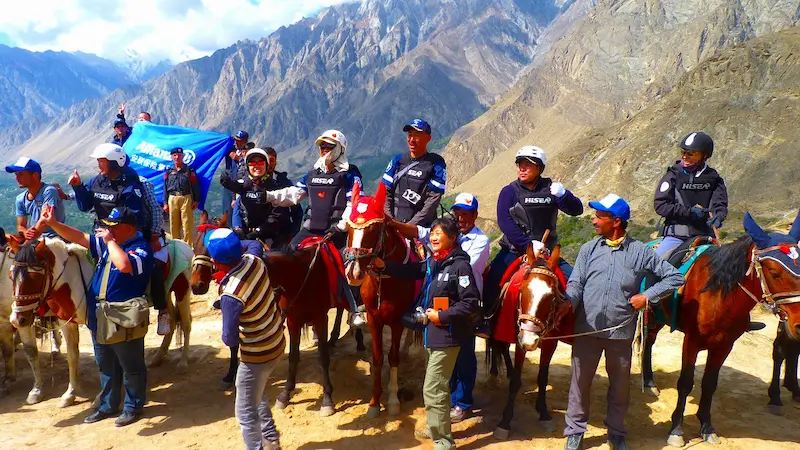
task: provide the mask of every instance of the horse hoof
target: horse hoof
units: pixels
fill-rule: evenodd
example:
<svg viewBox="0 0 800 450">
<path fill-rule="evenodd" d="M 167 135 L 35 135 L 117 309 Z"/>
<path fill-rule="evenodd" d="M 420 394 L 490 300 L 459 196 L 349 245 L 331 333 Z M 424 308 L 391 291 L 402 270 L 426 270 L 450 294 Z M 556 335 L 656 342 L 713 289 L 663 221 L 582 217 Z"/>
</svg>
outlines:
<svg viewBox="0 0 800 450">
<path fill-rule="evenodd" d="M 552 420 L 546 420 L 544 421 L 539 421 L 540 426 L 546 431 L 548 432 L 552 432 L 556 430 L 556 426 Z"/>
<path fill-rule="evenodd" d="M 720 444 L 720 440 L 719 436 L 715 433 L 711 433 L 709 434 L 702 434 L 702 439 L 707 443 L 715 445 Z"/>
<path fill-rule="evenodd" d="M 783 414 L 783 410 L 782 406 L 778 405 L 767 405 L 767 411 L 772 414 L 778 416 L 782 416 Z"/>
<path fill-rule="evenodd" d="M 218 387 L 219 392 L 220 391 L 227 391 L 232 389 L 234 384 L 235 383 L 231 382 L 221 381 Z"/>
<path fill-rule="evenodd" d="M 375 419 L 379 418 L 380 414 L 380 407 L 370 406 L 368 410 L 366 415 L 368 419 Z"/>
<path fill-rule="evenodd" d="M 398 404 L 389 404 L 387 408 L 387 412 L 389 416 L 395 416 L 399 415 L 400 411 L 400 405 Z"/>
<path fill-rule="evenodd" d="M 154 357 L 147 363 L 147 367 L 150 368 L 154 368 L 160 366 L 163 361 L 163 357 Z"/>
<path fill-rule="evenodd" d="M 366 351 L 366 346 L 364 345 L 357 345 L 356 351 L 357 350 L 358 352 L 362 352 Z"/>
<path fill-rule="evenodd" d="M 682 447 L 686 444 L 685 443 L 683 436 L 679 435 L 670 435 L 667 441 L 667 445 L 674 447 Z"/>
<path fill-rule="evenodd" d="M 287 402 L 284 402 L 280 400 L 276 399 L 275 406 L 276 409 L 279 410 L 284 410 L 287 406 Z"/>
<path fill-rule="evenodd" d="M 59 408 L 63 408 L 71 406 L 74 404 L 76 399 L 75 396 L 69 396 L 67 397 L 62 397 L 59 403 Z"/>
<path fill-rule="evenodd" d="M 176 368 L 176 372 L 180 374 L 184 373 L 188 371 L 188 362 L 183 360 L 178 363 Z"/>
<path fill-rule="evenodd" d="M 322 406 L 319 413 L 321 417 L 328 417 L 334 414 L 335 411 L 334 407 L 330 406 Z"/>
<path fill-rule="evenodd" d="M 646 387 L 646 392 L 656 397 L 660 396 L 660 391 L 657 387 L 653 386 L 649 387 Z"/>
<path fill-rule="evenodd" d="M 32 405 L 41 402 L 41 393 L 30 393 L 27 398 L 26 401 L 27 404 Z"/>
<path fill-rule="evenodd" d="M 510 430 L 504 429 L 499 427 L 493 432 L 493 437 L 498 440 L 507 440 L 509 436 Z"/>
</svg>

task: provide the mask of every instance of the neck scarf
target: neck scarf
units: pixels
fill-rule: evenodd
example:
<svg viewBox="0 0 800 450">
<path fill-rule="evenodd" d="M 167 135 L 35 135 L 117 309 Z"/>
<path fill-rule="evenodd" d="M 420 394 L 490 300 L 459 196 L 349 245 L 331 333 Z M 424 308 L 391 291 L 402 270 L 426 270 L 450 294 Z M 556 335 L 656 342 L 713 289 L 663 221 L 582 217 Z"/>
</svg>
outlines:
<svg viewBox="0 0 800 450">
<path fill-rule="evenodd" d="M 433 253 L 433 257 L 434 261 L 441 261 L 447 257 L 450 253 L 454 247 L 452 247 L 445 250 L 438 251 Z"/>
<path fill-rule="evenodd" d="M 619 247 L 626 238 L 626 236 L 624 233 L 621 237 L 615 240 L 607 239 L 605 240 L 606 244 L 607 245 L 612 248 L 616 248 Z"/>
<path fill-rule="evenodd" d="M 313 167 L 327 173 L 327 164 L 332 164 L 336 172 L 343 172 L 349 170 L 349 163 L 344 149 L 338 142 L 335 148 L 325 155 L 318 158 Z"/>
</svg>

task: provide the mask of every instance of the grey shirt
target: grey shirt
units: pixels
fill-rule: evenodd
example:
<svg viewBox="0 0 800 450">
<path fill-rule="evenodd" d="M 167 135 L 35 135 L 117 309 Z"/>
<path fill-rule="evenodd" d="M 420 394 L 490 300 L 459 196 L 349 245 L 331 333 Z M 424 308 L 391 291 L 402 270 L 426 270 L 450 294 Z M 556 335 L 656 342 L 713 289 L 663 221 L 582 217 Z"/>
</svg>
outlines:
<svg viewBox="0 0 800 450">
<path fill-rule="evenodd" d="M 572 273 L 568 282 L 566 295 L 572 303 L 575 314 L 575 333 L 581 333 L 594 331 L 619 325 L 632 318 L 636 312 L 628 300 L 639 292 L 642 280 L 648 274 L 655 275 L 659 281 L 643 292 L 651 303 L 656 304 L 663 297 L 683 284 L 683 275 L 644 244 L 629 237 L 618 247 L 614 248 L 607 245 L 604 238 L 597 238 L 585 244 L 581 248 Z M 630 324 L 616 330 L 599 333 L 592 336 L 609 339 L 632 339 L 635 331 L 635 320 L 631 320 Z"/>
</svg>

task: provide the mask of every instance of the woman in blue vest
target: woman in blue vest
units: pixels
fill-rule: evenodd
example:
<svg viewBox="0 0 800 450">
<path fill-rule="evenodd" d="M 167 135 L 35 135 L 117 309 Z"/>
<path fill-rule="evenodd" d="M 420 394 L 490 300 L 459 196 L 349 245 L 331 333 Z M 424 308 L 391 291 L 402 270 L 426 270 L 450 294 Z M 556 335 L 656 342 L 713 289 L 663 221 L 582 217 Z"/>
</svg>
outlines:
<svg viewBox="0 0 800 450">
<path fill-rule="evenodd" d="M 338 249 L 346 246 L 346 219 L 350 213 L 350 201 L 355 184 L 361 185 L 361 179 L 355 168 L 349 164 L 346 154 L 347 140 L 344 134 L 337 130 L 327 130 L 314 142 L 319 149 L 319 157 L 314 166 L 296 185 L 264 193 L 265 201 L 277 207 L 286 207 L 296 205 L 305 199 L 309 198 L 309 209 L 302 227 L 290 243 L 289 249 L 296 249 L 300 243 L 308 237 L 329 235 L 331 240 Z M 358 312 L 358 306 L 356 300 L 347 299 L 352 302 L 350 322 L 352 326 L 361 327 L 366 324 L 363 313 Z"/>
</svg>

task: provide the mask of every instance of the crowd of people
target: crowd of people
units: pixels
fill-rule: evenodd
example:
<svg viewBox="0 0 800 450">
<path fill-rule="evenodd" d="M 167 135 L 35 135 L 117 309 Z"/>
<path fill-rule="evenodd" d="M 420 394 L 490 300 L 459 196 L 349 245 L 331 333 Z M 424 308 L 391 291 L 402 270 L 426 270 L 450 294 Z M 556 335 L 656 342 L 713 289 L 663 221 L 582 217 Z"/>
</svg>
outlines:
<svg viewBox="0 0 800 450">
<path fill-rule="evenodd" d="M 502 277 L 511 263 L 524 255 L 529 245 L 550 251 L 558 244 L 557 223 L 559 211 L 575 217 L 584 213 L 583 201 L 562 184 L 544 176 L 548 161 L 544 149 L 524 145 L 514 157 L 518 177 L 502 189 L 495 209 L 501 233 L 500 251 L 488 267 L 491 241 L 477 225 L 479 199 L 471 193 L 459 193 L 446 216 L 437 218 L 447 181 L 446 161 L 427 149 L 433 133 L 428 122 L 416 118 L 402 127 L 409 149 L 392 158 L 380 180 L 388 192 L 385 211 L 389 225 L 404 236 L 422 243 L 430 249 L 427 261 L 400 265 L 375 260 L 373 269 L 392 276 L 424 279 L 424 288 L 415 305 L 426 311 L 425 342 L 428 358 L 423 394 L 428 424 L 417 436 L 433 440 L 436 449 L 456 448 L 450 425 L 471 416 L 477 368 L 475 340 L 490 335 L 489 317 L 498 307 Z M 164 201 L 157 201 L 152 184 L 135 173 L 122 146 L 131 134 L 121 104 L 110 143 L 99 145 L 90 155 L 97 160 L 99 173 L 85 183 L 76 170 L 68 179 L 72 194 L 41 181 L 42 167 L 26 157 L 7 167 L 24 190 L 16 199 L 17 230 L 30 240 L 57 236 L 87 247 L 97 262 L 88 303 L 90 322 L 102 387 L 100 406 L 84 419 L 88 424 L 116 415 L 118 427 L 138 420 L 146 401 L 147 383 L 143 338 L 103 345 L 95 337 L 94 309 L 99 298 L 109 303 L 142 296 L 149 282 L 152 289 L 148 296 L 158 313 L 158 334 L 168 333 L 162 277 L 166 251 L 162 212 L 169 214 L 171 236 L 194 244 L 193 216 L 201 193 L 195 171 L 183 161 L 183 149 L 170 149 L 173 165 L 164 174 Z M 349 160 L 348 140 L 340 130 L 327 130 L 314 141 L 320 156 L 296 184 L 277 168 L 278 152 L 270 147 L 256 147 L 245 130 L 236 132 L 219 181 L 224 188 L 220 213 L 227 213 L 233 228 L 207 233 L 205 245 L 219 270 L 228 274 L 220 281 L 224 344 L 241 346 L 241 365 L 237 376 L 236 413 L 247 449 L 280 448 L 279 439 L 265 393 L 267 379 L 284 351 L 283 325 L 275 296 L 267 296 L 257 274 L 267 270 L 261 259 L 264 244 L 272 250 L 293 251 L 308 237 L 324 237 L 343 249 L 353 190 L 362 188 L 362 174 Z M 633 324 L 609 332 L 601 330 L 627 321 L 648 303 L 653 304 L 682 284 L 682 275 L 663 259 L 682 242 L 693 236 L 711 236 L 727 216 L 727 194 L 723 178 L 707 164 L 713 153 L 713 139 L 698 131 L 681 140 L 681 159 L 669 168 L 656 190 L 654 208 L 664 219 L 664 241 L 656 252 L 626 234 L 631 214 L 627 201 L 613 194 L 587 204 L 595 211 L 592 223 L 598 236 L 581 247 L 574 268 L 562 259 L 558 265 L 568 281 L 564 291 L 576 314 L 576 330 L 590 335 L 576 340 L 572 350 L 572 374 L 565 430 L 567 450 L 581 449 L 589 413 L 589 390 L 601 355 L 605 353 L 610 380 L 607 423 L 611 448 L 626 450 L 624 418 L 628 406 Z M 97 219 L 89 234 L 66 225 L 64 202 L 73 199 L 81 211 L 92 211 Z M 363 327 L 366 320 L 356 288 L 349 294 L 351 327 Z M 638 286 L 645 275 L 655 276 L 654 284 L 641 294 Z M 150 115 L 142 111 L 137 120 L 150 122 Z M 308 199 L 306 212 L 299 204 Z M 119 405 L 124 384 L 124 404 Z"/>
</svg>

